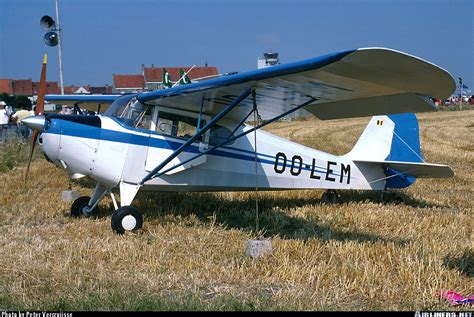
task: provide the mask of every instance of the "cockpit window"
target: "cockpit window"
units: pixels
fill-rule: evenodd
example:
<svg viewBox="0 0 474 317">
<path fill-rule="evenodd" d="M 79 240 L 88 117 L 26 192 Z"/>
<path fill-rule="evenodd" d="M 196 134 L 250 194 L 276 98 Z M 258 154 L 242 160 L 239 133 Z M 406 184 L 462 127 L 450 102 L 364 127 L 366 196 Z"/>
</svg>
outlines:
<svg viewBox="0 0 474 317">
<path fill-rule="evenodd" d="M 150 129 L 151 123 L 151 110 L 150 106 L 141 104 L 140 102 L 136 100 L 136 95 L 126 95 L 115 100 L 113 104 L 109 108 L 104 115 L 114 117 L 120 121 L 124 124 L 131 127 L 137 128 Z"/>
</svg>

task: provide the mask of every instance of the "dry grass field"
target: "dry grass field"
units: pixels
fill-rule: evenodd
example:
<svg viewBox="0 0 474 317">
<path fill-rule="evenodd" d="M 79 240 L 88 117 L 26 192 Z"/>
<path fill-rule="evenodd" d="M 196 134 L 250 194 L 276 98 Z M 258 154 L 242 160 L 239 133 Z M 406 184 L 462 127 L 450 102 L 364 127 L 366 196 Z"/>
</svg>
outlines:
<svg viewBox="0 0 474 317">
<path fill-rule="evenodd" d="M 48 163 L 37 153 L 27 186 L 23 186 L 25 147 L 11 145 L 3 148 L 0 157 L 10 165 L 0 170 L 0 309 L 69 310 L 438 310 L 467 310 L 473 307 L 454 307 L 436 295 L 442 290 L 452 290 L 467 295 L 474 293 L 473 233 L 474 165 L 474 111 L 442 112 L 419 115 L 422 150 L 428 162 L 449 164 L 457 174 L 453 179 L 419 180 L 406 190 L 399 191 L 406 201 L 397 205 L 394 193 L 382 201 L 380 193 L 359 191 L 341 192 L 340 202 L 333 205 L 321 204 L 321 190 L 260 193 L 260 233 L 255 232 L 254 193 L 140 193 L 134 203 L 144 212 L 144 229 L 136 234 L 114 235 L 110 227 L 111 200 L 102 201 L 103 213 L 95 219 L 75 219 L 68 216 L 70 204 L 62 202 L 60 193 L 68 187 L 67 174 Z M 276 123 L 269 126 L 268 131 L 306 145 L 339 154 L 345 153 L 354 145 L 369 118 L 323 122 L 315 119 Z M 274 254 L 254 261 L 245 255 L 246 242 L 258 234 L 272 238 Z M 71 187 L 88 196 L 94 184 L 88 181 L 75 181 Z"/>
</svg>

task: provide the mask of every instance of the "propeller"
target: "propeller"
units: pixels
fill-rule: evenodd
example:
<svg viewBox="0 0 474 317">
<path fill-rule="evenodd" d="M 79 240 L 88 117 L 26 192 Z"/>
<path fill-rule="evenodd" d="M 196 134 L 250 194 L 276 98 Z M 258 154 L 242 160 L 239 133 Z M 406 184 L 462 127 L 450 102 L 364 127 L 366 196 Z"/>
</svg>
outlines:
<svg viewBox="0 0 474 317">
<path fill-rule="evenodd" d="M 44 101 L 46 90 L 46 74 L 47 58 L 47 54 L 44 54 L 40 80 L 38 94 L 37 101 L 35 109 L 35 116 L 39 116 L 43 115 L 44 111 Z M 38 135 L 38 130 L 33 128 L 31 147 L 25 177 L 25 184 L 26 184 L 28 177 L 31 161 Z"/>
</svg>

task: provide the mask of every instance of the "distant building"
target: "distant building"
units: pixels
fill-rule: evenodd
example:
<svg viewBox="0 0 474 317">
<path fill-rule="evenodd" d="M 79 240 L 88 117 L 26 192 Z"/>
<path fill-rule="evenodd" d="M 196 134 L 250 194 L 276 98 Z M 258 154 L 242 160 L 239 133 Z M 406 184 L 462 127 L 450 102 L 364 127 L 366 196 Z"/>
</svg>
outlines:
<svg viewBox="0 0 474 317">
<path fill-rule="evenodd" d="M 112 93 L 130 93 L 162 89 L 163 73 L 163 67 L 167 70 L 173 83 L 180 79 L 180 68 L 187 72 L 187 75 L 192 81 L 198 81 L 213 78 L 218 76 L 217 68 L 212 66 L 196 66 L 192 68 L 188 66 L 176 67 L 170 67 L 166 66 L 160 67 L 155 67 L 152 63 L 152 67 L 146 67 L 142 63 L 142 74 L 135 74 L 131 75 L 121 74 L 113 74 L 113 84 Z"/>
<path fill-rule="evenodd" d="M 135 93 L 145 91 L 145 83 L 144 76 L 139 74 L 135 75 L 113 74 L 113 84 L 112 93 Z"/>
<path fill-rule="evenodd" d="M 278 57 L 279 55 L 279 53 L 275 52 L 266 52 L 265 54 L 264 52 L 264 57 L 259 57 L 257 60 L 257 68 L 259 69 L 276 65 L 281 63 L 280 62 Z"/>
<path fill-rule="evenodd" d="M 90 93 L 93 94 L 111 94 L 112 92 L 112 86 L 106 85 L 104 86 L 87 86 Z"/>
<path fill-rule="evenodd" d="M 39 88 L 39 82 L 34 82 L 30 79 L 15 80 L 13 79 L 0 79 L 0 94 L 5 93 L 9 95 L 34 96 L 38 94 Z M 89 86 L 91 85 L 79 86 L 72 85 L 64 87 L 64 94 L 112 94 L 112 86 L 107 85 L 103 86 Z M 60 94 L 60 87 L 56 81 L 47 81 L 46 84 L 46 94 Z"/>
<path fill-rule="evenodd" d="M 142 69 L 146 87 L 147 90 L 156 90 L 162 88 L 163 72 L 164 67 L 168 72 L 172 81 L 174 82 L 179 81 L 180 77 L 180 69 L 183 69 L 184 72 L 188 72 L 187 75 L 192 81 L 196 81 L 208 79 L 213 78 L 218 76 L 218 72 L 216 67 L 210 66 L 195 66 L 192 70 L 190 66 L 174 67 L 170 67 L 166 66 L 160 67 L 153 67 L 153 66 L 149 68 L 142 65 Z"/>
<path fill-rule="evenodd" d="M 30 79 L 25 79 L 21 80 L 13 80 L 11 81 L 12 93 L 10 94 L 14 95 L 27 96 L 32 96 L 33 94 L 33 87 L 32 80 Z"/>
<path fill-rule="evenodd" d="M 47 80 L 46 85 L 46 94 L 60 94 L 60 88 L 57 82 L 48 82 Z M 39 82 L 34 82 L 32 83 L 33 95 L 38 95 L 39 89 Z"/>
<path fill-rule="evenodd" d="M 92 86 L 88 85 L 82 86 L 76 86 L 73 85 L 69 86 L 65 86 L 64 89 L 64 93 L 67 94 L 111 94 L 112 92 L 112 86 L 107 85 L 103 86 Z"/>
<path fill-rule="evenodd" d="M 76 86 L 73 85 L 69 86 L 64 86 L 64 94 L 68 95 L 69 94 L 90 94 L 90 92 L 87 85 L 85 86 Z"/>
<path fill-rule="evenodd" d="M 5 94 L 11 95 L 12 93 L 12 85 L 11 87 L 12 80 L 8 79 L 0 79 L 0 94 L 7 93 Z"/>
</svg>

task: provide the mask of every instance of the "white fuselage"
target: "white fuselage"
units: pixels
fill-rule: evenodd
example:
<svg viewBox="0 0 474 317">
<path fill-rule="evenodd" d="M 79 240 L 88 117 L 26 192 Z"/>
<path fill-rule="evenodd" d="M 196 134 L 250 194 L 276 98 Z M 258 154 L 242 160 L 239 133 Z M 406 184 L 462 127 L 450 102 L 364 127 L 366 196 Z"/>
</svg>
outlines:
<svg viewBox="0 0 474 317">
<path fill-rule="evenodd" d="M 254 132 L 250 133 L 225 146 L 212 151 L 178 168 L 144 183 L 143 190 L 166 191 L 230 191 L 253 190 L 257 186 L 261 190 L 320 188 L 329 189 L 384 189 L 381 182 L 370 184 L 362 172 L 350 159 L 325 153 L 278 137 L 263 131 L 257 131 L 257 164 L 255 163 Z M 57 165 L 66 169 L 72 177 L 88 176 L 105 186 L 114 187 L 120 183 L 137 184 L 154 168 L 162 162 L 178 148 L 186 140 L 142 129 L 136 129 L 125 126 L 113 118 L 101 116 L 101 127 L 83 126 L 77 123 L 60 120 L 52 120 L 51 127 L 42 133 L 40 142 L 42 151 Z M 196 142 L 164 167 L 163 171 L 213 146 L 203 142 Z M 242 126 L 234 134 L 239 134 L 252 127 Z M 382 168 L 379 176 L 384 177 Z M 372 180 L 378 175 L 371 175 Z"/>
</svg>

